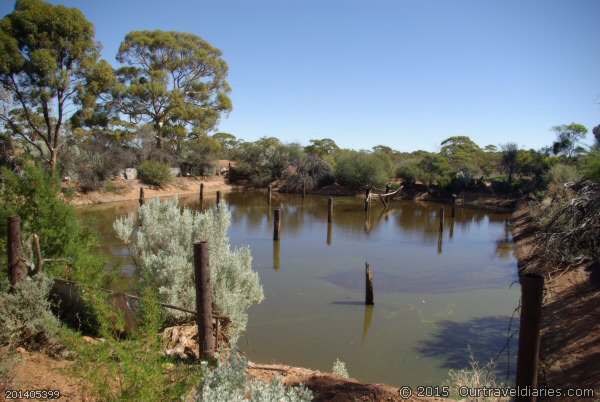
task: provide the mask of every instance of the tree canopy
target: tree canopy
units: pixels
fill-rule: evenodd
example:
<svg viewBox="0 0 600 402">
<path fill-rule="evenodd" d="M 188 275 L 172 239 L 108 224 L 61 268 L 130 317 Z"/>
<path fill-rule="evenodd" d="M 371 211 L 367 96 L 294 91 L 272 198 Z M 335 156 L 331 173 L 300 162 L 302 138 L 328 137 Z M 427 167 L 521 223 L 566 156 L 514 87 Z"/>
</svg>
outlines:
<svg viewBox="0 0 600 402">
<path fill-rule="evenodd" d="M 192 33 L 155 31 L 135 31 L 127 34 L 118 51 L 117 60 L 125 65 L 117 71 L 121 85 L 117 94 L 117 105 L 120 112 L 128 116 L 132 121 L 150 123 L 155 129 L 157 147 L 162 147 L 165 139 L 175 142 L 189 135 L 198 136 L 205 134 L 215 127 L 222 112 L 230 111 L 232 106 L 228 95 L 230 88 L 226 80 L 228 69 L 227 65 L 221 56 L 221 51 Z"/>
<path fill-rule="evenodd" d="M 40 157 L 47 162 L 51 170 L 55 170 L 64 134 L 63 120 L 78 110 L 90 111 L 101 94 L 111 87 L 114 79 L 111 66 L 105 61 L 100 59 L 93 26 L 78 9 L 52 5 L 39 0 L 17 0 L 14 11 L 0 20 L 0 84 L 8 96 L 0 112 L 0 120 L 11 135 L 23 140 L 39 152 Z"/>
</svg>

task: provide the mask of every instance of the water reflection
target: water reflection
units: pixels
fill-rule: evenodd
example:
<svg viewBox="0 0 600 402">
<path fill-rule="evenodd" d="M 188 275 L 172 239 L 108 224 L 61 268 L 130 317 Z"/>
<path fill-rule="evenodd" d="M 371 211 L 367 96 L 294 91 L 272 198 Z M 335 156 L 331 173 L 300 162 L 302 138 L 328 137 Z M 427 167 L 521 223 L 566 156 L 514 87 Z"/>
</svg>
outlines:
<svg viewBox="0 0 600 402">
<path fill-rule="evenodd" d="M 279 240 L 274 240 L 273 243 L 273 267 L 275 271 L 280 271 L 281 265 L 281 241 Z"/>
<path fill-rule="evenodd" d="M 445 362 L 456 362 L 460 356 L 452 356 L 453 345 L 463 342 L 459 353 L 468 357 L 464 350 L 464 338 L 480 336 L 458 324 L 485 329 L 489 321 L 476 322 L 483 317 L 500 317 L 511 313 L 519 290 L 508 286 L 517 276 L 509 228 L 504 222 L 508 215 L 458 208 L 453 220 L 449 209 L 444 219 L 445 232 L 439 233 L 441 204 L 394 200 L 386 210 L 375 202 L 365 214 L 362 197 L 335 197 L 335 221 L 327 223 L 328 197 L 273 194 L 269 204 L 265 192 L 245 192 L 225 194 L 223 198 L 232 214 L 230 233 L 233 246 L 251 246 L 253 265 L 260 277 L 265 293 L 265 301 L 249 310 L 248 328 L 240 342 L 245 353 L 254 361 L 276 361 L 328 370 L 337 356 L 346 361 L 354 376 L 368 382 L 386 382 L 394 384 L 439 384 L 447 377 Z M 112 265 L 123 267 L 128 260 L 128 253 L 113 232 L 112 223 L 116 217 L 136 210 L 138 201 L 127 203 L 79 209 L 87 225 L 99 234 L 103 251 L 110 256 Z M 371 261 L 378 271 L 373 280 L 378 309 L 364 305 L 365 279 L 364 260 Z M 281 207 L 281 241 L 273 241 L 273 211 Z M 476 348 L 484 350 L 485 344 L 493 346 L 500 339 L 485 332 Z M 183 205 L 199 210 L 201 204 L 196 196 L 180 199 Z M 454 330 L 469 334 L 444 346 L 444 337 L 450 338 Z M 204 209 L 214 205 L 214 196 L 204 198 Z"/>
</svg>

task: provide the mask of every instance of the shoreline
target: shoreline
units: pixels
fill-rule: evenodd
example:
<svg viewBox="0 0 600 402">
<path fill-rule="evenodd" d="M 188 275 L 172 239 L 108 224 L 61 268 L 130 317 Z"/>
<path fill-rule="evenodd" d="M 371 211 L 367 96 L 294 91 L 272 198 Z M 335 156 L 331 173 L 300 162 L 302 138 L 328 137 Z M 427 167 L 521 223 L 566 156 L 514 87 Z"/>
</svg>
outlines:
<svg viewBox="0 0 600 402">
<path fill-rule="evenodd" d="M 530 221 L 528 204 L 520 202 L 511 219 L 513 226 L 512 230 L 515 247 L 515 256 L 518 262 L 519 272 L 545 272 L 544 297 L 542 314 L 539 379 L 540 384 L 555 388 L 594 388 L 597 396 L 600 392 L 600 312 L 597 307 L 600 302 L 600 284 L 585 267 L 581 266 L 552 275 L 547 273 L 548 263 L 535 252 L 535 233 Z"/>
<path fill-rule="evenodd" d="M 117 179 L 109 182 L 115 187 L 115 191 L 95 191 L 87 193 L 76 192 L 73 197 L 68 198 L 69 204 L 77 207 L 138 201 L 140 188 L 144 188 L 145 199 L 181 196 L 199 194 L 200 183 L 204 183 L 204 195 L 208 198 L 214 197 L 217 191 L 225 193 L 248 190 L 262 190 L 260 188 L 228 183 L 223 176 L 213 176 L 208 178 L 192 177 L 176 177 L 172 183 L 160 188 L 152 186 L 144 185 L 138 180 L 131 180 Z M 513 197 L 477 192 L 467 192 L 457 198 L 456 207 L 470 208 L 494 212 L 514 212 L 519 201 Z M 443 203 L 448 204 L 452 203 L 447 196 L 427 191 L 416 191 L 409 189 L 396 199 Z M 326 196 L 351 196 L 355 197 L 363 195 L 361 191 L 349 191 L 336 185 L 326 187 L 315 191 L 307 192 L 307 195 Z M 274 192 L 279 192 L 279 187 L 273 187 Z M 295 194 L 293 193 L 281 192 L 284 194 Z"/>
</svg>

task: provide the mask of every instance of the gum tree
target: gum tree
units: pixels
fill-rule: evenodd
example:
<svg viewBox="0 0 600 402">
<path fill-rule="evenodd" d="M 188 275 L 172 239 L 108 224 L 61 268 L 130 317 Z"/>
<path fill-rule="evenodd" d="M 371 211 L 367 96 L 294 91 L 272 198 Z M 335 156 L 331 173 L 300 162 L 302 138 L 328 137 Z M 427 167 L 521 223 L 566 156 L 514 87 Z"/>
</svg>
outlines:
<svg viewBox="0 0 600 402">
<path fill-rule="evenodd" d="M 199 37 L 190 33 L 156 31 L 136 31 L 128 33 L 120 46 L 116 60 L 125 65 L 118 70 L 118 77 L 121 84 L 116 103 L 118 110 L 135 123 L 141 122 L 152 125 L 155 131 L 156 146 L 161 149 L 165 140 L 176 142 L 192 133 L 205 133 L 211 130 L 217 123 L 221 113 L 231 111 L 231 102 L 228 95 L 230 88 L 226 80 L 228 68 L 221 56 L 221 51 Z"/>
<path fill-rule="evenodd" d="M 17 0 L 14 11 L 0 20 L 0 84 L 7 94 L 0 109 L 0 122 L 11 135 L 24 141 L 39 152 L 42 159 L 46 161 L 53 174 L 56 169 L 65 133 L 65 120 L 77 110 L 87 113 L 93 109 L 99 96 L 112 86 L 113 79 L 112 68 L 107 62 L 99 58 L 99 47 L 94 38 L 94 27 L 78 9 L 52 5 L 39 0 Z"/>
</svg>

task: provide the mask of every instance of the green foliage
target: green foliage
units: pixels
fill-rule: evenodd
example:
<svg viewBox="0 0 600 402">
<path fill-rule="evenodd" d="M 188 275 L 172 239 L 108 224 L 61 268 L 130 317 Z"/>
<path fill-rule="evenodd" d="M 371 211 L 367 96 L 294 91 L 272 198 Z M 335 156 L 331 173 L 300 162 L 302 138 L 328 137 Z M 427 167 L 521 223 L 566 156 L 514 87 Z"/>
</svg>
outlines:
<svg viewBox="0 0 600 402">
<path fill-rule="evenodd" d="M 34 166 L 26 166 L 22 174 L 18 175 L 6 169 L 2 170 L 1 179 L 3 184 L 0 190 L 0 230 L 6 234 L 6 223 L 9 216 L 19 215 L 21 219 L 22 237 L 26 241 L 34 233 L 39 236 L 43 258 L 48 258 L 66 260 L 66 264 L 60 261 L 45 263 L 45 270 L 51 275 L 59 272 L 68 274 L 66 279 L 80 280 L 86 283 L 98 283 L 105 279 L 105 273 L 102 268 L 103 262 L 95 250 L 96 242 L 95 238 L 79 224 L 73 207 L 65 203 L 58 191 L 59 183 L 39 168 Z M 1 237 L 0 253 L 2 261 L 6 261 L 5 252 L 5 238 Z M 6 273 L 6 268 L 0 271 Z M 69 269 L 65 271 L 65 264 Z"/>
<path fill-rule="evenodd" d="M 370 153 L 344 150 L 337 155 L 334 169 L 336 181 L 340 184 L 355 189 L 367 186 L 380 186 L 385 184 L 391 176 L 386 163 L 382 158 L 377 155 Z"/>
<path fill-rule="evenodd" d="M 169 183 L 173 178 L 171 174 L 169 165 L 156 161 L 148 160 L 141 163 L 138 167 L 138 175 L 141 181 L 145 184 L 156 186 L 162 186 Z"/>
<path fill-rule="evenodd" d="M 582 161 L 582 169 L 584 177 L 597 183 L 600 183 L 600 149 L 596 149 L 588 154 Z"/>
<path fill-rule="evenodd" d="M 23 345 L 42 345 L 55 337 L 58 329 L 59 323 L 50 310 L 50 305 L 48 297 L 52 282 L 45 274 L 41 273 L 32 277 L 28 277 L 16 285 L 11 293 L 7 282 L 0 283 L 0 345 L 8 345 L 12 347 Z"/>
<path fill-rule="evenodd" d="M 511 184 L 518 165 L 518 146 L 514 143 L 508 143 L 501 146 L 501 167 L 506 174 L 508 183 Z"/>
<path fill-rule="evenodd" d="M 63 158 L 61 169 L 64 175 L 69 177 L 77 181 L 81 191 L 85 192 L 99 190 L 110 179 L 117 175 L 119 171 L 128 167 L 134 166 L 136 161 L 136 156 L 134 151 L 106 132 L 97 132 L 93 135 L 88 136 L 82 139 L 73 139 Z"/>
<path fill-rule="evenodd" d="M 586 150 L 578 144 L 586 135 L 588 130 L 585 126 L 576 123 L 572 123 L 567 125 L 554 126 L 552 129 L 557 135 L 557 139 L 553 144 L 552 150 L 555 155 L 561 155 L 571 159 L 584 152 Z"/>
<path fill-rule="evenodd" d="M 297 164 L 302 155 L 302 149 L 296 144 L 287 145 L 283 144 L 277 139 L 273 137 L 264 137 L 254 142 L 247 142 L 240 145 L 235 156 L 239 163 L 230 178 L 235 179 L 248 179 L 253 185 L 260 186 L 265 186 L 274 180 L 282 178 L 290 165 Z"/>
<path fill-rule="evenodd" d="M 9 130 L 11 135 L 20 139 L 36 149 L 54 171 L 62 139 L 63 120 L 67 117 L 67 107 L 78 106 L 87 113 L 94 108 L 99 95 L 109 90 L 114 83 L 112 69 L 106 61 L 99 59 L 99 52 L 95 40 L 93 26 L 78 9 L 49 4 L 41 0 L 18 0 L 12 13 L 0 20 L 0 85 L 13 99 L 4 112 L 0 113 L 0 119 Z M 45 154 L 44 147 L 50 152 Z"/>
<path fill-rule="evenodd" d="M 241 402 L 245 401 L 262 402 L 307 402 L 313 399 L 312 392 L 302 385 L 295 387 L 286 388 L 277 378 L 268 383 L 258 380 L 248 378 L 246 373 L 247 361 L 236 352 L 231 352 L 229 359 L 225 363 L 219 362 L 216 368 L 208 370 L 203 381 L 198 390 L 197 401 L 208 402 Z"/>
<path fill-rule="evenodd" d="M 205 135 L 201 135 L 196 139 L 186 141 L 181 144 L 180 159 L 183 174 L 188 173 L 195 176 L 202 175 L 208 175 L 214 172 L 216 161 L 221 150 L 221 144 L 212 137 Z"/>
<path fill-rule="evenodd" d="M 570 182 L 574 182 L 578 181 L 581 177 L 577 170 L 574 166 L 559 163 L 552 166 L 548 172 L 549 181 L 552 185 L 559 186 Z"/>
<path fill-rule="evenodd" d="M 339 376 L 346 378 L 350 377 L 345 363 L 338 358 L 337 357 L 333 364 L 332 369 L 332 373 Z"/>
<path fill-rule="evenodd" d="M 483 160 L 485 156 L 480 147 L 467 136 L 456 136 L 448 138 L 441 143 L 442 147 L 440 151 L 440 155 L 446 158 L 450 167 L 453 171 L 455 175 L 459 174 L 469 180 L 476 176 L 481 176 L 482 170 Z"/>
<path fill-rule="evenodd" d="M 236 138 L 233 134 L 221 132 L 218 132 L 212 135 L 212 139 L 216 141 L 220 144 L 220 151 L 222 159 L 232 159 L 239 146 L 241 141 Z"/>
<path fill-rule="evenodd" d="M 251 305 L 261 302 L 264 296 L 257 273 L 252 270 L 252 257 L 249 248 L 232 249 L 227 233 L 230 224 L 231 216 L 226 206 L 196 212 L 186 208 L 180 209 L 177 200 L 165 200 L 153 199 L 138 209 L 137 216 L 133 214 L 116 220 L 114 226 L 117 236 L 128 245 L 140 272 L 143 285 L 158 289 L 161 301 L 189 309 L 195 309 L 195 297 L 192 243 L 202 240 L 209 240 L 209 260 L 214 304 L 217 312 L 228 317 L 231 321 L 228 331 L 231 343 L 235 343 L 247 324 L 247 310 Z M 174 311 L 168 313 L 177 316 L 182 314 Z"/>
<path fill-rule="evenodd" d="M 221 56 L 221 52 L 199 37 L 191 33 L 156 31 L 136 31 L 128 33 L 120 46 L 116 60 L 126 65 L 117 71 L 120 84 L 117 96 L 120 111 L 136 121 L 151 123 L 157 135 L 157 146 L 161 148 L 165 139 L 175 142 L 186 136 L 189 126 L 193 126 L 197 131 L 205 133 L 211 130 L 217 123 L 221 113 L 231 111 L 231 102 L 227 95 L 230 89 L 226 79 L 228 68 Z"/>
<path fill-rule="evenodd" d="M 321 139 L 311 139 L 310 141 L 311 145 L 305 147 L 305 150 L 307 153 L 316 155 L 321 158 L 325 158 L 329 156 L 334 156 L 340 149 L 333 139 L 326 138 Z"/>
<path fill-rule="evenodd" d="M 108 401 L 122 401 L 179 400 L 194 385 L 200 380 L 202 372 L 200 364 L 177 361 L 163 355 L 160 331 L 162 320 L 162 310 L 158 303 L 156 293 L 149 288 L 144 288 L 140 302 L 140 326 L 125 339 L 117 339 L 114 332 L 114 311 L 103 295 L 94 294 L 95 302 L 99 307 L 102 339 L 92 343 L 83 341 L 78 334 L 67 330 L 63 331 L 62 339 L 69 347 L 77 352 L 77 360 L 72 374 L 81 378 L 91 387 L 92 394 L 99 400 Z"/>
<path fill-rule="evenodd" d="M 446 158 L 440 155 L 434 154 L 429 154 L 422 158 L 418 165 L 419 169 L 423 172 L 423 176 L 422 181 L 429 185 L 438 184 L 441 188 L 449 184 L 451 179 L 451 168 Z"/>
<path fill-rule="evenodd" d="M 414 160 L 406 160 L 399 164 L 396 170 L 396 177 L 402 179 L 403 183 L 409 186 L 413 185 L 425 175 L 420 168 L 418 161 Z"/>
</svg>

